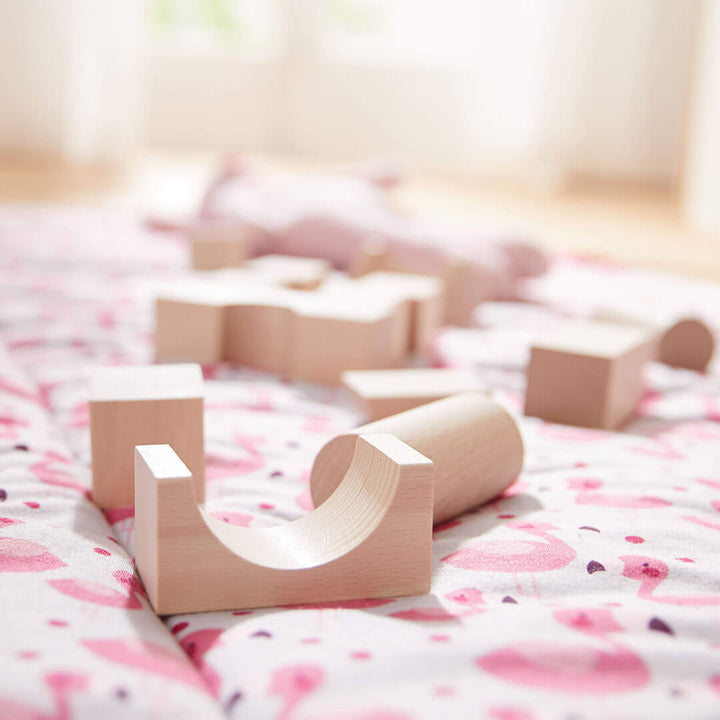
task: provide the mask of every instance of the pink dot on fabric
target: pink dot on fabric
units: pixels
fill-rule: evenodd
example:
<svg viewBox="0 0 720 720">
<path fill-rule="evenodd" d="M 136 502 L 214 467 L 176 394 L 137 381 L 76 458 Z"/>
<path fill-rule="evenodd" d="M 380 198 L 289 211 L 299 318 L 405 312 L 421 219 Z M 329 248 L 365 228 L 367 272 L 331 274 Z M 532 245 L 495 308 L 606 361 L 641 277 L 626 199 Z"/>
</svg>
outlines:
<svg viewBox="0 0 720 720">
<path fill-rule="evenodd" d="M 188 627 L 189 623 L 187 622 L 178 622 L 180 623 L 176 623 L 171 629 L 172 634 L 176 634 L 182 631 Z"/>
<path fill-rule="evenodd" d="M 678 557 L 680 558 L 676 558 L 676 560 L 687 563 L 694 563 L 695 561 L 689 558 L 683 557 Z"/>
<path fill-rule="evenodd" d="M 517 517 L 513 514 L 498 514 L 497 518 L 498 517 L 500 519 L 509 519 Z"/>
<path fill-rule="evenodd" d="M 275 508 L 274 504 L 264 502 L 259 504 L 259 508 L 267 510 L 272 510 Z"/>
<path fill-rule="evenodd" d="M 434 690 L 435 694 L 439 697 L 445 697 L 450 696 L 455 694 L 455 689 L 450 686 L 437 686 Z"/>
<path fill-rule="evenodd" d="M 253 611 L 249 610 L 244 610 L 246 611 L 233 611 L 232 614 L 234 616 L 240 616 L 252 614 Z"/>
<path fill-rule="evenodd" d="M 111 554 L 108 550 L 99 547 L 95 547 L 94 552 L 98 554 L 106 556 L 110 556 Z"/>
<path fill-rule="evenodd" d="M 450 640 L 450 636 L 445 634 L 439 634 L 435 635 L 431 635 L 429 639 L 433 642 L 449 642 Z"/>
<path fill-rule="evenodd" d="M 630 543 L 635 544 L 641 544 L 645 542 L 644 538 L 637 536 L 630 535 L 625 537 L 625 540 Z"/>
<path fill-rule="evenodd" d="M 316 637 L 312 637 L 308 638 L 304 638 L 300 641 L 304 644 L 319 644 L 321 643 L 321 639 Z"/>
<path fill-rule="evenodd" d="M 673 490 L 680 491 L 684 492 L 687 491 L 687 488 L 682 486 L 674 486 Z"/>
<path fill-rule="evenodd" d="M 29 650 L 18 651 L 18 657 L 21 659 L 28 660 L 37 658 L 39 655 L 37 651 Z"/>
<path fill-rule="evenodd" d="M 49 619 L 48 624 L 54 627 L 67 627 L 69 624 L 66 620 Z"/>
<path fill-rule="evenodd" d="M 28 507 L 32 509 L 36 509 L 40 507 L 40 504 L 34 501 L 26 501 L 24 504 Z"/>
<path fill-rule="evenodd" d="M 371 655 L 368 651 L 354 651 L 350 653 L 350 657 L 357 660 L 365 660 L 370 659 Z"/>
<path fill-rule="evenodd" d="M 119 541 L 113 537 L 107 536 L 107 539 L 114 543 L 118 545 L 120 545 Z"/>
</svg>

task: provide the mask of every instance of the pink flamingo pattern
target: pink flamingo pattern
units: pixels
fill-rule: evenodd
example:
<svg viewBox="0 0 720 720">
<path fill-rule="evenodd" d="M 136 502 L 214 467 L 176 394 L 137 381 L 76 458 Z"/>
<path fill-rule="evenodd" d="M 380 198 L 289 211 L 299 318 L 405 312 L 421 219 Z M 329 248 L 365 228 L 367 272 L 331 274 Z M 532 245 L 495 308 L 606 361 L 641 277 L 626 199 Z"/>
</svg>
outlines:
<svg viewBox="0 0 720 720">
<path fill-rule="evenodd" d="M 70 720 L 72 716 L 69 703 L 69 696 L 73 693 L 85 690 L 88 685 L 88 679 L 86 675 L 74 673 L 57 672 L 45 675 L 43 679 L 45 684 L 49 689 L 54 699 L 55 705 L 55 711 L 49 714 L 23 702 L 19 702 L 7 697 L 0 698 L 0 720 Z"/>
<path fill-rule="evenodd" d="M 235 437 L 238 444 L 246 449 L 249 456 L 246 458 L 229 460 L 216 454 L 208 454 L 206 472 L 208 481 L 214 481 L 254 472 L 266 466 L 266 461 L 258 448 L 266 439 L 254 436 L 239 435 Z"/>
<path fill-rule="evenodd" d="M 47 581 L 50 586 L 65 595 L 87 602 L 102 606 L 120 608 L 128 610 L 140 610 L 143 606 L 137 596 L 146 597 L 145 592 L 138 580 L 132 574 L 125 571 L 115 571 L 114 576 L 118 582 L 127 588 L 126 592 L 120 592 L 105 584 L 91 580 L 81 579 L 56 579 Z"/>
<path fill-rule="evenodd" d="M 556 642 L 528 641 L 494 651 L 477 659 L 476 664 L 485 671 L 513 683 L 572 693 L 598 693 L 630 691 L 645 686 L 650 678 L 647 667 L 638 655 L 608 637 L 610 633 L 619 632 L 624 629 L 615 621 L 609 609 L 602 608 L 582 610 L 569 609 L 555 610 L 554 617 L 562 624 L 609 645 L 612 650 L 600 649 L 593 646 Z"/>
<path fill-rule="evenodd" d="M 223 630 L 213 628 L 191 632 L 180 640 L 180 645 L 203 676 L 207 685 L 214 696 L 219 697 L 222 678 L 206 659 L 206 654 L 214 648 L 220 645 L 220 640 Z"/>
<path fill-rule="evenodd" d="M 720 594 L 714 595 L 695 595 L 689 596 L 667 595 L 661 596 L 655 595 L 655 591 L 667 578 L 669 574 L 668 566 L 661 560 L 651 557 L 630 555 L 620 557 L 624 564 L 623 576 L 641 582 L 638 591 L 638 597 L 656 602 L 678 605 L 693 606 L 715 605 L 720 604 Z"/>
<path fill-rule="evenodd" d="M 542 538 L 543 542 L 520 540 L 496 540 L 477 543 L 465 547 L 443 558 L 441 561 L 453 566 L 469 570 L 505 573 L 535 573 L 556 570 L 564 567 L 574 560 L 577 554 L 573 548 L 549 533 L 549 531 L 560 529 L 547 522 L 535 522 L 513 521 L 506 524 L 507 528 L 519 531 Z"/>
<path fill-rule="evenodd" d="M 664 499 L 652 496 L 624 494 L 610 494 L 597 492 L 603 485 L 602 481 L 592 478 L 575 478 L 568 481 L 568 488 L 580 491 L 576 494 L 575 502 L 580 505 L 593 505 L 620 508 L 645 509 L 655 509 L 669 506 L 673 504 Z"/>
<path fill-rule="evenodd" d="M 323 670 L 320 666 L 308 663 L 285 666 L 275 671 L 272 675 L 269 693 L 273 695 L 279 695 L 284 702 L 281 710 L 276 717 L 276 720 L 290 720 L 299 704 L 322 684 L 325 675 Z"/>
<path fill-rule="evenodd" d="M 204 680 L 187 658 L 178 650 L 168 648 L 153 642 L 137 639 L 88 639 L 81 641 L 82 645 L 96 655 L 111 662 L 134 668 L 140 671 L 155 674 L 188 685 L 195 687 L 207 692 L 208 688 Z"/>
<path fill-rule="evenodd" d="M 41 572 L 66 567 L 66 563 L 48 551 L 46 547 L 32 541 L 18 538 L 0 537 L 0 572 Z"/>
<path fill-rule="evenodd" d="M 54 451 L 47 451 L 42 460 L 31 465 L 29 469 L 34 473 L 39 480 L 49 485 L 72 489 L 77 491 L 88 497 L 90 496 L 90 491 L 71 476 L 66 469 L 59 469 L 53 466 L 58 464 L 65 465 L 66 467 L 72 467 L 68 458 Z"/>
</svg>

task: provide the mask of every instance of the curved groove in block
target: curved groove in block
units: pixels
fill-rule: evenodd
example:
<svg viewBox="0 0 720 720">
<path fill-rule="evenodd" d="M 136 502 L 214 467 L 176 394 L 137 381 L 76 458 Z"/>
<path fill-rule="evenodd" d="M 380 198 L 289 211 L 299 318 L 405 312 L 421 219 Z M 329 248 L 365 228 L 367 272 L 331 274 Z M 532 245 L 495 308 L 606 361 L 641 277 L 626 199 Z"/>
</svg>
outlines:
<svg viewBox="0 0 720 720">
<path fill-rule="evenodd" d="M 271 606 L 309 602 L 371 598 L 424 593 L 430 588 L 433 498 L 433 462 L 390 434 L 358 436 L 350 468 L 330 500 L 322 507 L 293 522 L 269 528 L 243 528 L 227 524 L 208 516 L 195 500 L 191 474 L 169 445 L 139 446 L 135 449 L 136 533 L 136 561 L 154 608 L 160 614 Z"/>
<path fill-rule="evenodd" d="M 396 492 L 399 475 L 388 455 L 384 456 L 369 452 L 365 443 L 357 443 L 347 472 L 335 491 L 323 506 L 296 520 L 267 528 L 248 528 L 231 525 L 211 516 L 199 508 L 204 521 L 219 541 L 233 553 L 255 564 L 280 570 L 298 570 L 326 564 L 346 554 L 369 537 L 382 522 Z M 373 439 L 376 448 L 390 451 L 396 439 L 388 440 L 389 436 L 376 435 Z"/>
</svg>

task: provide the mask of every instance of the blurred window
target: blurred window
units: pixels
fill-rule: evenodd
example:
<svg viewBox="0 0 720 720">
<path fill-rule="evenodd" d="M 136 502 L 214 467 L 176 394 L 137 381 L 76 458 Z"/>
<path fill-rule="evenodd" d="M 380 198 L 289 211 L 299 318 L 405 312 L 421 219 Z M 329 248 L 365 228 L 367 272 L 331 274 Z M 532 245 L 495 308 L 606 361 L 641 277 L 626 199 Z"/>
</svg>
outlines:
<svg viewBox="0 0 720 720">
<path fill-rule="evenodd" d="M 174 46 L 191 48 L 196 47 L 223 46 L 251 53 L 267 53 L 277 50 L 282 41 L 282 13 L 277 0 L 149 0 L 148 20 L 153 44 L 170 41 Z"/>
</svg>

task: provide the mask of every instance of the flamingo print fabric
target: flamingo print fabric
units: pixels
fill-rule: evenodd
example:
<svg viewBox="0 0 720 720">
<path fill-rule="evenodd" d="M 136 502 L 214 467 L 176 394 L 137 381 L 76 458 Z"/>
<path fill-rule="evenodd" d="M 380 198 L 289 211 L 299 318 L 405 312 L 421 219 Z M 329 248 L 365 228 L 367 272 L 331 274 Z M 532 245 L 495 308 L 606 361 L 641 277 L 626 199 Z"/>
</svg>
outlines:
<svg viewBox="0 0 720 720">
<path fill-rule="evenodd" d="M 433 718 L 520 720 L 720 718 L 720 379 L 717 362 L 706 375 L 652 364 L 637 418 L 617 433 L 572 428 L 519 417 L 527 452 L 525 468 L 515 485 L 491 503 L 434 529 L 432 592 L 427 596 L 157 618 L 150 607 L 133 564 L 133 509 L 118 507 L 101 514 L 89 497 L 89 447 L 86 380 L 89 367 L 152 361 L 152 296 L 160 282 L 180 276 L 188 260 L 181 237 L 147 233 L 131 214 L 113 210 L 5 209 L 0 212 L 0 331 L 5 349 L 0 355 L 0 604 L 3 620 L 0 684 L 0 718 L 202 718 L 402 720 Z M 311 510 L 307 477 L 315 454 L 327 439 L 363 421 L 342 392 L 226 365 L 205 367 L 208 510 L 223 521 L 251 527 L 279 523 Z M 529 289 L 534 304 L 489 304 L 479 309 L 475 329 L 444 329 L 434 342 L 436 364 L 471 368 L 493 388 L 496 398 L 520 416 L 528 350 L 534 337 L 568 317 L 588 315 L 600 305 L 631 311 L 661 304 L 717 321 L 720 287 L 566 258 Z"/>
</svg>

